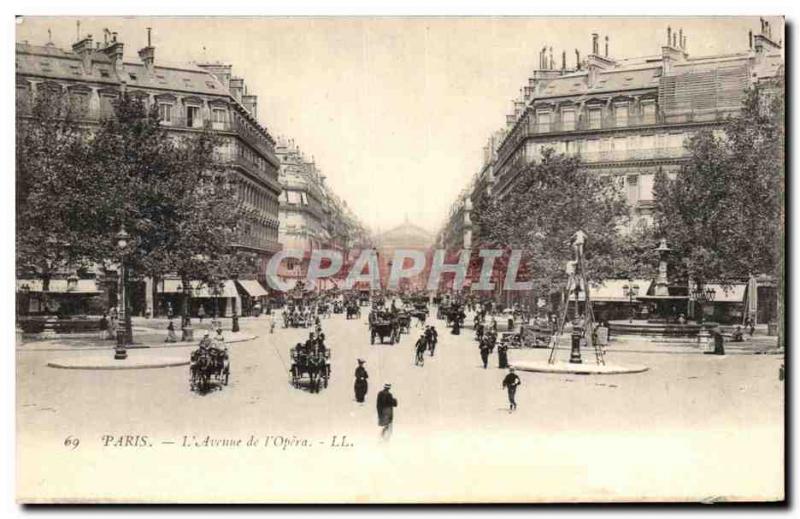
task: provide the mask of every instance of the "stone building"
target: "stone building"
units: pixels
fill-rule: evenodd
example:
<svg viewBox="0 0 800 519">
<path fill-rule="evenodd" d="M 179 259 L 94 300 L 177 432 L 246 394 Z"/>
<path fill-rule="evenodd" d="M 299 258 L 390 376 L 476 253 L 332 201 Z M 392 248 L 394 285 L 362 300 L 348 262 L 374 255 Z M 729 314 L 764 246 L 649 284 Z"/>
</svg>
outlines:
<svg viewBox="0 0 800 519">
<path fill-rule="evenodd" d="M 747 88 L 755 84 L 771 84 L 785 72 L 781 37 L 762 18 L 760 31 L 742 34 L 742 51 L 729 54 L 697 57 L 689 55 L 689 36 L 680 28 L 666 27 L 664 43 L 658 54 L 629 58 L 616 58 L 612 56 L 610 37 L 592 33 L 592 51 L 582 59 L 579 50 L 568 63 L 566 51 L 554 59 L 552 47 L 543 47 L 539 53 L 538 65 L 514 102 L 504 128 L 494 134 L 485 148 L 484 164 L 452 206 L 449 217 L 438 234 L 440 246 L 451 248 L 481 245 L 480 230 L 473 224 L 470 212 L 483 192 L 500 201 L 514 190 L 521 173 L 531 163 L 540 160 L 543 150 L 550 148 L 557 153 L 579 156 L 586 172 L 615 179 L 624 191 L 632 214 L 631 227 L 652 221 L 654 177 L 657 172 L 676 173 L 690 156 L 685 144 L 700 129 L 720 130 L 727 117 L 740 111 Z M 762 308 L 766 309 L 774 295 L 774 283 L 762 280 L 758 294 L 765 292 Z M 609 295 L 609 301 L 625 297 L 620 293 Z M 775 313 L 765 310 L 759 321 Z"/>
<path fill-rule="evenodd" d="M 353 250 L 369 246 L 368 232 L 343 200 L 325 183 L 326 177 L 317 166 L 313 158 L 308 160 L 293 140 L 281 138 L 275 151 L 281 164 L 279 178 L 282 189 L 280 200 L 280 225 L 279 240 L 283 248 L 303 251 L 303 259 L 286 259 L 280 266 L 278 277 L 283 282 L 296 282 L 305 278 L 309 261 L 314 249 L 338 250 L 347 259 Z M 318 289 L 328 289 L 337 286 L 337 279 L 323 279 Z M 343 267 L 342 274 L 347 270 Z"/>
<path fill-rule="evenodd" d="M 278 199 L 281 189 L 278 179 L 279 162 L 275 152 L 275 142 L 267 129 L 257 121 L 257 96 L 247 93 L 243 78 L 232 76 L 232 65 L 219 63 L 177 64 L 159 63 L 148 29 L 147 45 L 138 51 L 139 60 L 130 60 L 124 53 L 124 46 L 115 33 L 106 31 L 102 41 L 95 42 L 91 34 L 81 38 L 68 50 L 59 49 L 50 42 L 45 45 L 34 45 L 24 41 L 16 43 L 16 90 L 19 116 L 25 116 L 26 102 L 38 91 L 54 89 L 69 96 L 72 106 L 77 108 L 81 124 L 93 125 L 112 114 L 112 101 L 121 94 L 140 97 L 157 106 L 161 123 L 175 134 L 198 132 L 209 126 L 221 139 L 217 153 L 238 192 L 238 200 L 251 209 L 236 246 L 256 254 L 259 259 L 259 277 L 263 278 L 267 261 L 280 247 L 278 240 Z M 196 282 L 192 288 L 192 312 L 203 306 L 210 315 L 212 298 L 225 314 L 241 313 L 243 301 L 246 306 L 267 294 L 257 279 L 232 281 L 223 279 L 221 293 L 210 294 L 208 288 Z M 176 311 L 180 306 L 179 279 L 163 279 L 154 284 L 152 280 L 130 287 L 134 314 L 145 315 L 163 314 L 169 305 Z M 109 283 L 109 289 L 113 292 L 113 283 Z"/>
<path fill-rule="evenodd" d="M 666 28 L 666 40 L 659 55 L 617 59 L 611 55 L 608 35 L 601 52 L 599 34 L 592 34 L 592 52 L 582 61 L 577 50 L 574 66 L 568 68 L 566 54 L 562 52 L 561 67 L 556 69 L 551 48 L 541 50 L 540 63 L 507 118 L 506 136 L 499 145 L 494 166 L 494 194 L 501 198 L 513 189 L 519 174 L 530 162 L 539 160 L 545 147 L 569 155 L 579 155 L 587 172 L 616 179 L 623 188 L 634 217 L 631 221 L 652 221 L 653 183 L 656 171 L 675 172 L 689 156 L 684 144 L 698 129 L 719 128 L 728 116 L 740 110 L 747 87 L 757 82 L 773 79 L 783 71 L 783 50 L 767 26 L 758 34 L 743 35 L 744 51 L 726 55 L 690 57 L 687 36 L 681 29 Z"/>
</svg>

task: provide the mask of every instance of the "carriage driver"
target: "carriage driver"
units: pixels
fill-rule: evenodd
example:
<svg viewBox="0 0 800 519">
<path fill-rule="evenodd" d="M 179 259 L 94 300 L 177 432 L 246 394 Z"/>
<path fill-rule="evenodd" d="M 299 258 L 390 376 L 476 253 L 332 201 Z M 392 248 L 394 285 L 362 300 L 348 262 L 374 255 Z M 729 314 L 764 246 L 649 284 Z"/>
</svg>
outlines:
<svg viewBox="0 0 800 519">
<path fill-rule="evenodd" d="M 212 342 L 210 336 L 210 331 L 206 330 L 199 344 L 199 348 L 203 350 L 207 349 L 212 346 Z"/>
</svg>

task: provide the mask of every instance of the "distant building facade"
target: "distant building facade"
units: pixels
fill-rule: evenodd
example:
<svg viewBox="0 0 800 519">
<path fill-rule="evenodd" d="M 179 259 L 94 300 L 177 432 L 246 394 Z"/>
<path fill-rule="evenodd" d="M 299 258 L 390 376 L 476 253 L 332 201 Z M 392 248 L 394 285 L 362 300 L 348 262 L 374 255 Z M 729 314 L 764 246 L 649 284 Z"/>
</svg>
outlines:
<svg viewBox="0 0 800 519">
<path fill-rule="evenodd" d="M 290 258 L 282 262 L 278 274 L 280 281 L 292 284 L 305 279 L 310 258 L 315 249 L 335 250 L 341 252 L 346 261 L 339 278 L 320 280 L 320 285 L 312 288 L 325 289 L 337 287 L 344 276 L 351 251 L 371 246 L 368 232 L 343 200 L 327 184 L 324 176 L 313 159 L 308 160 L 293 140 L 281 138 L 276 149 L 280 164 L 279 180 L 281 185 L 279 240 L 284 249 L 302 251 L 302 259 Z"/>
</svg>

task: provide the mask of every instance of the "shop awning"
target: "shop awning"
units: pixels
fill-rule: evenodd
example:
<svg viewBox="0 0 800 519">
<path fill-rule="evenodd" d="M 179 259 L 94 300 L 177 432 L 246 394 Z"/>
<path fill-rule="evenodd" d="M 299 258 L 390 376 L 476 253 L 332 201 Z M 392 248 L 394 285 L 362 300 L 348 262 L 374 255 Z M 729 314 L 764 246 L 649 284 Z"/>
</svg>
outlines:
<svg viewBox="0 0 800 519">
<path fill-rule="evenodd" d="M 630 302 L 630 297 L 626 292 L 624 287 L 631 284 L 631 281 L 626 279 L 608 279 L 598 283 L 590 283 L 590 297 L 593 302 L 615 302 L 626 303 Z M 632 285 L 638 285 L 638 289 L 633 299 L 636 300 L 637 296 L 645 295 L 649 291 L 652 280 L 648 279 L 633 279 Z M 585 301 L 585 292 L 582 288 L 578 295 L 578 301 Z M 570 296 L 571 301 L 575 300 L 574 291 Z"/>
<path fill-rule="evenodd" d="M 267 292 L 257 280 L 240 279 L 236 281 L 242 288 L 248 294 L 252 297 L 259 297 L 266 296 L 269 294 Z"/>
<path fill-rule="evenodd" d="M 746 284 L 735 284 L 725 287 L 720 284 L 711 284 L 707 283 L 702 286 L 706 290 L 710 289 L 714 290 L 714 297 L 712 302 L 733 303 L 744 303 L 745 297 Z"/>
<path fill-rule="evenodd" d="M 211 298 L 215 297 L 226 298 L 234 298 L 238 297 L 238 293 L 232 280 L 224 280 L 223 286 L 218 295 L 211 294 L 206 284 L 200 281 L 191 281 L 191 296 L 195 298 Z M 181 280 L 175 279 L 165 279 L 157 283 L 157 291 L 160 293 L 170 293 L 183 294 L 183 285 Z"/>
<path fill-rule="evenodd" d="M 96 279 L 81 279 L 73 280 L 73 283 L 66 279 L 51 279 L 48 288 L 48 293 L 71 294 L 97 294 L 102 292 L 98 288 Z M 22 287 L 25 285 L 30 293 L 43 292 L 43 281 L 40 279 L 16 279 L 16 288 L 18 292 L 22 291 Z"/>
<path fill-rule="evenodd" d="M 235 298 L 240 297 L 232 280 L 224 280 L 222 289 L 216 294 L 212 293 L 205 284 L 201 284 L 200 287 L 195 289 L 192 295 L 197 298 L 213 298 L 217 297 L 222 298 Z"/>
</svg>

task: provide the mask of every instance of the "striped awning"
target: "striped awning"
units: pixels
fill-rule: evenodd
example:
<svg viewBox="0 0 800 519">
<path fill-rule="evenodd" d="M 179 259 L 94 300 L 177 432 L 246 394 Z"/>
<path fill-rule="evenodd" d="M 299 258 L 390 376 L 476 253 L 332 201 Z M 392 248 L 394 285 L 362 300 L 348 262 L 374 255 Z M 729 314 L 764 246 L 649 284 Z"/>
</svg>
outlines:
<svg viewBox="0 0 800 519">
<path fill-rule="evenodd" d="M 608 279 L 598 283 L 590 283 L 590 297 L 593 302 L 621 302 L 628 303 L 631 299 L 625 287 L 632 283 L 626 279 Z M 632 284 L 639 287 L 632 299 L 635 301 L 638 296 L 646 295 L 650 288 L 652 280 L 648 279 L 634 279 Z M 578 301 L 585 301 L 585 291 L 583 285 L 578 295 Z M 570 295 L 570 301 L 575 301 L 575 295 L 573 291 Z"/>
<path fill-rule="evenodd" d="M 68 294 L 72 293 L 77 294 L 97 294 L 101 292 L 97 285 L 96 279 L 75 279 L 72 284 L 68 279 L 50 279 L 47 292 L 51 293 Z M 43 281 L 40 279 L 16 279 L 16 288 L 18 292 L 22 291 L 23 287 L 27 287 L 28 292 L 32 293 L 39 292 L 43 292 Z"/>
<path fill-rule="evenodd" d="M 238 278 L 237 282 L 242 288 L 246 292 L 252 297 L 259 297 L 266 296 L 269 294 L 267 292 L 257 280 L 239 279 Z"/>
<path fill-rule="evenodd" d="M 239 296 L 233 280 L 224 280 L 223 286 L 218 295 L 210 292 L 206 284 L 200 281 L 191 281 L 191 296 L 197 298 L 211 298 L 215 297 L 226 298 L 235 298 Z M 181 280 L 175 279 L 165 279 L 157 283 L 157 289 L 159 293 L 183 293 L 183 285 Z"/>
<path fill-rule="evenodd" d="M 703 285 L 704 290 L 712 289 L 714 292 L 714 297 L 712 302 L 733 303 L 744 303 L 745 299 L 745 291 L 748 284 L 734 284 L 726 287 L 720 284 L 713 284 L 707 283 Z"/>
</svg>

